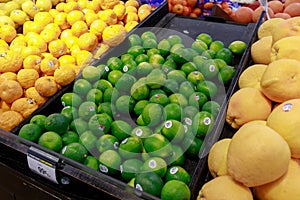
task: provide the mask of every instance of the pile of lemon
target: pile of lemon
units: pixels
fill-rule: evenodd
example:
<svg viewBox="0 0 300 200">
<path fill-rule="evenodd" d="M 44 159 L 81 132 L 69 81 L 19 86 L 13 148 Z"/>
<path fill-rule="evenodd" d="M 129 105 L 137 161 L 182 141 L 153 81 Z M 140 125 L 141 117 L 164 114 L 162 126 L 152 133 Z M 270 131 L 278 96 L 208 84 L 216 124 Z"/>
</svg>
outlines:
<svg viewBox="0 0 300 200">
<path fill-rule="evenodd" d="M 130 0 L 125 2 L 118 0 L 69 0 L 65 1 L 57 0 L 15 0 L 9 1 L 5 0 L 1 0 L 0 8 L 0 113 L 7 124 L 2 128 L 9 131 L 13 128 L 21 121 L 28 116 L 64 86 L 70 84 L 81 71 L 84 66 L 90 65 L 94 58 L 99 57 L 111 47 L 120 44 L 125 38 L 127 33 L 150 14 L 153 9 L 147 4 L 142 5 L 136 0 Z M 10 120 L 11 117 L 20 120 Z"/>
</svg>

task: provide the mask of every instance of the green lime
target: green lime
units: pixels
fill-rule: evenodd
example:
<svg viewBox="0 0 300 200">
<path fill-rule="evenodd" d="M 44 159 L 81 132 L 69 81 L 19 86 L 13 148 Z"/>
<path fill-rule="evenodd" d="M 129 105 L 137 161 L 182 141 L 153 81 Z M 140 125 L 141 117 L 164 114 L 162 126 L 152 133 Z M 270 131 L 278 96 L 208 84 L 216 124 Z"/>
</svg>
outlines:
<svg viewBox="0 0 300 200">
<path fill-rule="evenodd" d="M 112 103 L 110 102 L 115 102 L 116 100 L 119 96 L 120 95 L 118 90 L 114 87 L 115 88 L 108 88 L 104 91 L 103 96 L 103 102 L 107 102 Z"/>
<path fill-rule="evenodd" d="M 127 53 L 133 56 L 134 58 L 141 54 L 144 54 L 145 53 L 145 49 L 141 46 L 138 45 L 130 47 L 127 51 Z"/>
<path fill-rule="evenodd" d="M 115 85 L 115 88 L 119 90 L 117 91 L 128 93 L 128 90 L 129 92 L 132 86 L 136 81 L 136 78 L 133 76 L 129 74 L 123 74 L 119 79 Z"/>
<path fill-rule="evenodd" d="M 166 60 L 161 67 L 163 71 L 167 74 L 171 71 L 177 68 L 177 65 L 175 61 L 171 58 L 170 58 Z"/>
<path fill-rule="evenodd" d="M 111 57 L 107 60 L 107 63 L 106 63 L 110 70 L 121 70 L 123 66 L 123 64 L 120 58 L 119 58 L 115 56 Z"/>
<path fill-rule="evenodd" d="M 237 40 L 236 40 L 234 41 L 233 41 L 229 44 L 228 49 L 232 51 L 232 53 L 239 55 L 243 54 L 246 49 L 247 45 L 248 44 L 243 41 Z"/>
<path fill-rule="evenodd" d="M 163 181 L 161 177 L 155 173 L 150 171 L 149 172 L 139 173 L 136 175 L 134 183 L 135 188 L 140 191 L 146 192 L 152 195 L 159 197 L 160 194 L 163 187 Z"/>
<path fill-rule="evenodd" d="M 109 71 L 110 71 L 109 67 L 104 64 L 99 64 L 101 65 L 96 66 L 98 70 L 99 70 L 101 75 L 100 76 L 101 79 L 106 79 Z"/>
<path fill-rule="evenodd" d="M 145 122 L 143 120 L 142 115 L 139 115 L 136 120 L 136 124 L 139 126 L 146 126 Z"/>
<path fill-rule="evenodd" d="M 214 59 L 209 59 L 205 61 L 201 67 L 200 70 L 203 75 L 206 79 L 211 79 L 217 76 L 219 71 L 217 66 L 215 62 L 214 63 Z"/>
<path fill-rule="evenodd" d="M 84 79 L 77 79 L 74 83 L 73 88 L 73 92 L 79 95 L 80 96 L 85 97 L 88 91 L 92 89 L 92 86 L 90 82 Z"/>
<path fill-rule="evenodd" d="M 161 119 L 163 116 L 163 109 L 161 105 L 154 103 L 150 103 L 146 105 L 146 106 L 142 112 L 142 118 L 145 124 L 149 126 L 154 126 L 158 125 L 161 121 Z"/>
<path fill-rule="evenodd" d="M 204 93 L 207 97 L 211 99 L 211 98 L 215 97 L 215 96 L 217 93 L 218 89 L 215 83 L 211 81 L 206 80 L 208 81 L 203 81 L 199 83 L 198 83 L 197 87 L 198 91 Z"/>
<path fill-rule="evenodd" d="M 153 55 L 157 55 L 156 54 L 160 55 L 160 53 L 159 49 L 155 48 L 151 48 L 147 50 L 147 55 L 149 58 Z"/>
<path fill-rule="evenodd" d="M 133 111 L 135 104 L 135 103 L 134 99 L 130 96 L 126 95 L 123 95 L 119 97 L 116 102 L 116 107 L 117 111 L 119 111 L 121 113 L 131 113 Z"/>
<path fill-rule="evenodd" d="M 206 59 L 211 59 L 215 58 L 216 52 L 214 50 L 210 49 L 206 50 L 200 55 L 202 56 L 208 58 Z"/>
<path fill-rule="evenodd" d="M 99 169 L 99 162 L 94 156 L 90 156 L 90 155 L 85 158 L 87 159 L 85 159 L 83 164 L 88 167 L 98 171 Z"/>
<path fill-rule="evenodd" d="M 146 78 L 144 79 L 140 79 L 132 85 L 130 92 L 131 96 L 137 101 L 145 99 L 147 99 L 149 95 L 149 91 L 150 93 L 148 86 L 146 84 Z"/>
<path fill-rule="evenodd" d="M 127 53 L 123 53 L 125 54 L 122 54 L 120 60 L 121 58 L 122 63 L 125 63 L 129 61 L 127 60 L 133 60 L 136 58 L 132 55 Z"/>
<path fill-rule="evenodd" d="M 116 120 L 111 123 L 111 134 L 117 138 L 121 141 L 130 136 L 130 134 L 132 130 L 132 128 L 130 124 L 124 121 L 120 120 Z"/>
<path fill-rule="evenodd" d="M 125 159 L 135 158 L 139 156 L 142 151 L 143 145 L 142 140 L 138 137 L 134 136 L 130 136 L 130 137 L 124 139 L 120 144 L 118 149 L 119 151 L 120 156 Z"/>
<path fill-rule="evenodd" d="M 161 193 L 161 200 L 171 200 L 175 199 L 180 200 L 186 200 L 191 198 L 191 192 L 189 188 L 184 182 L 177 180 L 169 180 L 163 187 Z"/>
<path fill-rule="evenodd" d="M 229 84 L 234 76 L 236 71 L 234 67 L 230 66 L 225 66 L 223 67 L 219 70 L 218 79 L 220 82 L 226 85 Z"/>
<path fill-rule="evenodd" d="M 61 98 L 61 101 L 63 106 L 70 106 L 77 107 L 81 104 L 82 100 L 82 99 L 78 94 L 70 92 L 66 93 L 64 93 Z"/>
<path fill-rule="evenodd" d="M 200 110 L 204 104 L 208 101 L 208 98 L 204 93 L 200 92 L 197 92 L 193 93 L 191 96 L 190 94 L 189 101 L 189 105 L 192 106 L 193 106 L 199 109 Z"/>
<path fill-rule="evenodd" d="M 44 122 L 45 124 L 45 129 L 48 131 L 53 131 L 59 134 L 61 134 L 68 130 L 69 124 L 69 123 L 66 117 L 63 115 L 59 113 L 55 113 L 51 114 L 46 118 Z"/>
<path fill-rule="evenodd" d="M 142 139 L 146 138 L 153 134 L 153 132 L 149 127 L 145 126 L 139 126 L 135 127 L 131 132 L 131 135 L 138 137 Z"/>
<path fill-rule="evenodd" d="M 185 154 L 183 150 L 180 146 L 176 145 L 172 145 L 172 151 L 173 149 L 171 156 L 167 158 L 167 163 L 171 166 L 183 166 L 185 163 Z"/>
<path fill-rule="evenodd" d="M 72 143 L 77 142 L 79 141 L 79 137 L 77 133 L 73 131 L 67 131 L 61 136 L 64 147 L 65 146 Z"/>
<path fill-rule="evenodd" d="M 151 96 L 149 100 L 149 103 L 154 103 L 159 104 L 163 106 L 167 106 L 165 105 L 169 104 L 169 99 L 167 95 L 163 94 L 156 94 L 152 96 Z"/>
<path fill-rule="evenodd" d="M 142 45 L 144 49 L 145 49 L 148 50 L 146 49 L 156 48 L 157 46 L 157 41 L 155 39 L 149 38 L 145 38 L 147 39 L 143 40 L 143 45 Z"/>
<path fill-rule="evenodd" d="M 142 76 L 147 76 L 154 68 L 150 63 L 146 62 L 142 62 L 138 64 L 137 69 L 137 75 Z M 143 55 L 145 54 L 140 54 Z"/>
<path fill-rule="evenodd" d="M 18 136 L 33 142 L 36 142 L 40 136 L 41 136 L 42 132 L 41 128 L 38 125 L 31 123 L 27 124 L 26 124 L 22 126 L 19 132 Z"/>
<path fill-rule="evenodd" d="M 180 84 L 184 81 L 186 81 L 186 75 L 183 71 L 179 70 L 174 70 L 170 71 L 167 75 L 168 80 L 169 79 L 173 79 L 174 80 L 179 84 Z"/>
<path fill-rule="evenodd" d="M 226 46 L 224 44 L 223 42 L 219 40 L 216 40 L 214 41 L 209 45 L 209 49 L 211 50 L 215 50 L 213 51 L 217 52 Z"/>
<path fill-rule="evenodd" d="M 213 40 L 211 36 L 209 34 L 205 33 L 202 33 L 196 36 L 196 41 L 202 41 L 209 47 Z"/>
<path fill-rule="evenodd" d="M 159 50 L 161 55 L 164 56 L 168 55 L 170 51 L 171 47 L 171 46 L 170 42 L 166 39 L 162 39 L 158 44 L 157 47 Z"/>
<path fill-rule="evenodd" d="M 98 80 L 101 76 L 101 72 L 97 67 L 89 65 L 89 66 L 84 67 L 82 71 L 82 77 L 91 83 L 92 83 Z"/>
<path fill-rule="evenodd" d="M 87 94 L 86 99 L 88 101 L 94 102 L 97 106 L 98 105 L 103 101 L 103 92 L 100 90 L 96 88 L 91 89 Z"/>
<path fill-rule="evenodd" d="M 183 111 L 184 114 L 182 115 L 185 117 L 192 118 L 199 112 L 199 108 L 198 108 L 194 106 L 186 106 Z"/>
<path fill-rule="evenodd" d="M 116 174 L 118 171 L 121 164 L 122 160 L 120 156 L 117 152 L 118 151 L 112 150 L 107 150 L 100 154 L 99 159 L 99 168 L 101 172 L 109 174 Z"/>
<path fill-rule="evenodd" d="M 80 135 L 81 134 L 88 128 L 88 125 L 86 121 L 80 118 L 77 118 L 73 120 L 70 125 L 70 130 L 74 131 L 75 132 Z"/>
<path fill-rule="evenodd" d="M 67 119 L 69 123 L 74 119 L 78 117 L 78 111 L 75 107 L 69 106 L 64 107 L 61 111 L 61 114 L 65 116 Z"/>
<path fill-rule="evenodd" d="M 149 31 L 144 31 L 146 32 L 142 33 L 141 37 L 142 41 L 144 41 L 149 38 L 153 39 L 157 41 L 157 37 L 156 36 L 153 32 Z"/>
<path fill-rule="evenodd" d="M 83 145 L 88 151 L 90 151 L 97 146 L 96 145 L 97 138 L 93 133 L 93 132 L 88 130 L 84 132 L 80 135 L 79 139 L 79 143 Z"/>
<path fill-rule="evenodd" d="M 172 152 L 172 146 L 168 139 L 162 135 L 160 134 L 155 133 L 150 136 L 144 139 L 144 147 L 147 153 L 149 153 L 149 155 L 156 157 L 160 157 L 164 158 L 170 156 Z"/>
<path fill-rule="evenodd" d="M 153 91 L 152 89 L 149 95 L 150 98 L 155 95 L 160 94 L 162 94 L 167 95 L 165 91 L 161 89 L 154 89 Z"/>
<path fill-rule="evenodd" d="M 125 62 L 123 67 L 122 70 L 123 73 L 129 74 L 135 77 L 136 76 L 137 66 L 137 62 L 136 64 L 135 60 L 131 59 Z"/>
<path fill-rule="evenodd" d="M 170 44 L 172 46 L 176 44 L 182 44 L 182 38 L 180 36 L 176 35 L 170 35 L 167 39 L 167 40 Z"/>
<path fill-rule="evenodd" d="M 187 185 L 189 185 L 191 178 L 190 174 L 182 167 L 180 166 L 173 166 L 169 168 L 168 168 L 166 173 L 165 180 L 167 182 L 172 180 L 176 180 L 184 182 Z"/>
<path fill-rule="evenodd" d="M 204 103 L 201 110 L 204 111 L 206 111 L 210 113 L 215 117 L 216 117 L 220 110 L 220 104 L 218 102 L 214 101 L 206 101 L 208 102 Z"/>
<path fill-rule="evenodd" d="M 187 98 L 189 98 L 190 95 L 195 92 L 195 87 L 192 82 L 189 81 L 185 81 L 181 83 L 179 89 L 179 93 L 184 95 Z"/>
<path fill-rule="evenodd" d="M 137 102 L 134 107 L 134 113 L 138 116 L 141 114 L 144 108 L 149 102 L 148 100 L 141 100 Z"/>
<path fill-rule="evenodd" d="M 78 109 L 78 113 L 79 117 L 85 120 L 89 120 L 91 116 L 92 116 L 97 113 L 97 106 L 94 102 L 88 101 L 86 101 L 84 102 L 80 105 Z"/>
<path fill-rule="evenodd" d="M 175 103 L 179 105 L 183 108 L 187 106 L 188 105 L 188 101 L 186 97 L 182 94 L 178 93 L 175 93 L 169 96 L 170 102 L 171 103 Z"/>
<path fill-rule="evenodd" d="M 144 54 L 139 54 L 141 55 L 138 55 L 135 59 L 136 64 L 138 65 L 143 62 L 148 62 L 149 59 L 148 55 Z"/>
<path fill-rule="evenodd" d="M 30 123 L 33 124 L 38 125 L 40 127 L 41 131 L 44 131 L 45 129 L 45 125 L 44 127 L 45 123 L 45 119 L 48 117 L 42 114 L 37 114 L 39 115 L 35 115 L 30 119 Z"/>
<path fill-rule="evenodd" d="M 215 58 L 214 61 L 220 72 L 220 69 L 224 67 L 225 66 L 227 66 L 227 64 L 224 60 L 219 58 Z"/>
<path fill-rule="evenodd" d="M 199 71 L 192 71 L 194 72 L 190 72 L 187 77 L 187 80 L 192 83 L 192 84 L 197 85 L 199 82 L 204 81 L 204 77 L 202 73 Z"/>
<path fill-rule="evenodd" d="M 109 72 L 108 76 L 108 80 L 114 87 L 115 85 L 123 74 L 120 70 L 113 70 Z"/>
<path fill-rule="evenodd" d="M 200 69 L 205 61 L 208 59 L 207 57 L 200 55 L 196 56 L 193 58 L 193 62 L 196 66 L 198 71 L 199 69 L 200 71 Z"/>
<path fill-rule="evenodd" d="M 159 68 L 163 65 L 161 64 L 164 64 L 165 60 L 163 56 L 159 54 L 153 54 L 155 55 L 151 55 L 149 58 L 149 63 L 155 68 Z"/>
<path fill-rule="evenodd" d="M 158 69 L 155 69 L 151 71 L 150 74 L 148 74 L 145 80 L 147 85 L 152 89 L 156 89 L 161 88 L 166 80 L 166 76 L 162 70 Z"/>
<path fill-rule="evenodd" d="M 165 160 L 160 157 L 152 157 L 146 160 L 141 168 L 141 170 L 143 173 L 151 171 L 155 173 L 161 177 L 162 179 L 165 175 L 167 170 L 167 164 Z"/>
<path fill-rule="evenodd" d="M 116 110 L 115 105 L 110 103 L 111 102 L 102 102 L 104 103 L 100 103 L 97 109 L 97 113 L 102 114 L 100 113 L 105 113 L 112 117 L 116 114 Z"/>
<path fill-rule="evenodd" d="M 197 70 L 197 65 L 196 67 L 195 63 L 191 62 L 188 62 L 184 63 L 181 67 L 181 71 L 183 71 L 186 75 L 186 76 L 190 73 Z"/>
<path fill-rule="evenodd" d="M 100 90 L 104 93 L 105 90 L 109 88 L 112 88 L 113 87 L 111 83 L 108 81 L 104 79 L 101 79 L 96 82 L 95 83 L 93 86 L 95 88 Z"/>
<path fill-rule="evenodd" d="M 100 113 L 102 114 L 96 114 L 91 117 L 88 122 L 88 124 L 89 130 L 90 130 L 97 134 L 106 134 L 110 129 L 110 128 L 112 121 L 112 117 L 105 113 Z"/>
<path fill-rule="evenodd" d="M 171 103 L 169 104 L 164 107 L 164 111 L 165 119 L 168 120 L 176 120 L 180 121 L 182 116 L 183 111 L 179 104 L 173 103 Z"/>
<path fill-rule="evenodd" d="M 180 121 L 175 120 L 171 119 L 173 120 L 169 120 L 165 121 L 163 128 L 161 130 L 162 135 L 166 137 L 169 141 L 173 143 L 176 143 L 181 142 L 185 135 L 185 132 L 184 127 Z"/>
<path fill-rule="evenodd" d="M 61 153 L 62 155 L 67 157 L 78 162 L 83 163 L 86 158 L 88 154 L 88 152 L 84 146 L 81 144 L 76 142 L 65 146 L 63 148 L 61 151 Z"/>
<path fill-rule="evenodd" d="M 191 48 L 195 50 L 200 54 L 201 54 L 206 50 L 208 50 L 208 47 L 206 43 L 200 40 L 197 40 L 193 42 L 191 46 Z"/>
<path fill-rule="evenodd" d="M 119 142 L 118 138 L 112 135 L 108 134 L 103 134 L 105 135 L 100 136 L 97 141 L 96 144 L 96 146 L 99 152 L 102 153 L 106 151 L 107 150 L 117 150 L 119 146 Z"/>
<path fill-rule="evenodd" d="M 164 85 L 162 89 L 164 90 L 167 95 L 172 95 L 170 94 L 177 93 L 179 90 L 179 85 L 176 80 L 172 79 L 167 79 L 164 83 Z"/>
<path fill-rule="evenodd" d="M 132 46 L 141 45 L 142 43 L 142 41 L 139 35 L 135 34 L 130 34 L 132 35 L 128 36 L 128 39 L 131 47 Z"/>
<path fill-rule="evenodd" d="M 195 50 L 192 48 L 186 48 L 186 50 L 188 54 L 186 55 L 188 55 L 187 59 L 188 61 L 192 61 L 194 57 L 199 55 L 199 53 Z"/>
<path fill-rule="evenodd" d="M 209 133 L 212 129 L 214 125 L 214 118 L 212 114 L 206 111 L 201 111 L 195 115 L 193 119 L 192 128 L 193 132 L 197 134 L 195 135 L 200 138 L 201 138 L 205 137 L 207 133 Z"/>
<path fill-rule="evenodd" d="M 223 48 L 221 49 L 216 53 L 215 58 L 218 58 L 223 60 L 229 65 L 231 64 L 233 59 L 233 55 L 231 51 L 227 48 Z"/>
<path fill-rule="evenodd" d="M 179 48 L 175 49 L 172 53 L 173 58 L 176 63 L 180 65 L 181 65 L 187 62 L 188 60 L 189 62 L 190 54 L 189 56 L 189 51 L 185 48 Z M 171 51 L 173 49 L 172 47 Z"/>
<path fill-rule="evenodd" d="M 51 131 L 47 131 L 49 132 L 45 132 L 39 137 L 38 142 L 39 145 L 52 150 L 56 152 L 60 152 L 59 151 L 63 146 L 63 144 L 61 136 L 55 132 Z"/>
<path fill-rule="evenodd" d="M 140 168 L 142 167 L 143 163 L 141 160 L 133 158 L 134 159 L 128 159 L 123 162 L 120 166 L 121 175 L 123 179 L 127 182 L 135 178 L 136 174 L 140 172 L 141 171 Z"/>
<path fill-rule="evenodd" d="M 171 54 L 168 56 L 172 56 L 173 59 L 173 56 L 176 50 L 180 48 L 184 48 L 185 47 L 184 44 L 180 43 L 176 44 L 175 44 L 171 47 L 170 52 Z"/>
<path fill-rule="evenodd" d="M 185 152 L 187 156 L 189 156 L 191 158 L 199 158 L 199 152 L 203 143 L 203 142 L 200 138 L 196 137 L 193 135 L 189 135 L 185 137 L 183 141 L 183 145 L 186 150 Z"/>
</svg>

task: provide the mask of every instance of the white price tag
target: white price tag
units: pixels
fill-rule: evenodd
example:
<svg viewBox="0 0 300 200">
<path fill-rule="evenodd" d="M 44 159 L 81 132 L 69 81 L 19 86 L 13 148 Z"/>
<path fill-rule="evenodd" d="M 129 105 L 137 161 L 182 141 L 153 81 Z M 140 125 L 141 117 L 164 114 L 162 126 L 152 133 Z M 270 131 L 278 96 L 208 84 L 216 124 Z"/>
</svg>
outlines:
<svg viewBox="0 0 300 200">
<path fill-rule="evenodd" d="M 58 184 L 56 177 L 56 164 L 57 164 L 59 160 L 60 159 L 40 150 L 34 147 L 30 147 L 27 154 L 27 160 L 29 168 L 34 172 L 44 177 L 53 182 Z"/>
</svg>

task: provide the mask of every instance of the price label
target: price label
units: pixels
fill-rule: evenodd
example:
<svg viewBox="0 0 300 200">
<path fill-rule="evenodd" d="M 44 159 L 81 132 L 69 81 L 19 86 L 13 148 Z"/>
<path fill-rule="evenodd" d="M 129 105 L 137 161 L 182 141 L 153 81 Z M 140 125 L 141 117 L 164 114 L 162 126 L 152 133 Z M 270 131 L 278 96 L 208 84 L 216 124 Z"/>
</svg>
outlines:
<svg viewBox="0 0 300 200">
<path fill-rule="evenodd" d="M 30 169 L 34 172 L 44 177 L 53 182 L 58 184 L 56 177 L 56 167 L 59 160 L 60 159 L 56 157 L 49 154 L 34 147 L 30 147 L 27 154 L 27 162 Z"/>
</svg>

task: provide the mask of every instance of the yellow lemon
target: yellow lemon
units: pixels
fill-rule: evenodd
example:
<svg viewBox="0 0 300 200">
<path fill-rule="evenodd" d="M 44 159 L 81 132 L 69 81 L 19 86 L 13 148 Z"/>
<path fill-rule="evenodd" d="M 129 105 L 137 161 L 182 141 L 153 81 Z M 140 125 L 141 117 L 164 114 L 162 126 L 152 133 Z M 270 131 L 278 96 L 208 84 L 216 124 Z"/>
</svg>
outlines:
<svg viewBox="0 0 300 200">
<path fill-rule="evenodd" d="M 73 1 L 65 3 L 64 8 L 64 12 L 67 13 L 68 13 L 74 10 L 79 10 L 80 9 L 77 2 Z"/>
<path fill-rule="evenodd" d="M 52 1 L 50 0 L 36 0 L 35 2 L 37 7 L 39 10 L 40 11 L 49 11 L 52 7 Z"/>
<path fill-rule="evenodd" d="M 97 36 L 93 33 L 85 33 L 81 35 L 78 40 L 78 44 L 81 50 L 93 51 L 98 44 L 98 40 Z"/>
<path fill-rule="evenodd" d="M 48 11 L 50 15 L 54 18 L 55 18 L 55 17 L 59 12 L 59 11 L 55 9 L 51 9 Z"/>
<path fill-rule="evenodd" d="M 30 55 L 36 55 L 41 56 L 41 52 L 39 48 L 36 46 L 25 46 L 27 47 L 23 47 L 22 50 L 21 55 L 23 59 Z"/>
<path fill-rule="evenodd" d="M 68 24 L 67 19 L 67 13 L 61 12 L 59 12 L 54 18 L 54 23 L 58 25 L 62 31 L 63 30 L 70 28 L 71 26 L 72 25 Z"/>
<path fill-rule="evenodd" d="M 24 1 L 26 2 L 22 3 L 21 7 L 24 12 L 32 19 L 34 18 L 34 17 L 39 11 L 37 7 L 33 1 L 27 0 L 29 1 Z"/>
<path fill-rule="evenodd" d="M 77 37 L 78 37 L 84 33 L 88 32 L 88 25 L 83 21 L 79 21 L 75 22 L 71 27 L 71 31 L 72 29 L 73 35 L 75 35 Z"/>
<path fill-rule="evenodd" d="M 86 8 L 93 10 L 96 12 L 99 12 L 101 9 L 100 5 L 97 1 L 93 0 L 92 1 L 88 1 L 87 6 L 86 4 Z"/>
<path fill-rule="evenodd" d="M 8 50 L 10 46 L 8 44 L 5 40 L 1 39 L 0 40 L 0 49 Z"/>
<path fill-rule="evenodd" d="M 74 10 L 70 11 L 67 15 L 67 22 L 71 25 L 72 25 L 76 22 L 79 21 L 83 21 L 84 19 L 84 15 L 82 11 L 78 10 Z"/>
<path fill-rule="evenodd" d="M 17 80 L 24 89 L 26 89 L 30 87 L 34 86 L 35 82 L 39 77 L 39 73 L 34 69 L 22 69 L 18 71 L 17 76 Z"/>
<path fill-rule="evenodd" d="M 62 39 L 66 44 L 69 49 L 74 45 L 78 44 L 78 37 L 74 36 L 71 36 L 66 39 Z"/>
<path fill-rule="evenodd" d="M 27 40 L 27 45 L 30 46 L 36 46 L 40 49 L 41 53 L 44 52 L 48 51 L 47 50 L 47 44 L 45 40 L 39 35 L 38 35 L 34 37 L 30 37 L 28 41 Z"/>
<path fill-rule="evenodd" d="M 126 31 L 128 32 L 138 25 L 138 22 L 136 21 L 131 21 L 127 23 L 126 22 L 125 27 Z"/>
<path fill-rule="evenodd" d="M 80 6 L 81 11 L 82 10 L 86 8 L 89 1 L 90 0 L 79 0 L 77 1 L 79 8 Z"/>
<path fill-rule="evenodd" d="M 14 22 L 10 17 L 6 16 L 0 16 L 0 26 L 5 25 L 15 26 L 15 23 Z"/>
<path fill-rule="evenodd" d="M 97 36 L 99 41 L 102 39 L 102 34 L 104 30 L 107 26 L 107 25 L 104 21 L 99 19 L 100 20 L 95 20 L 90 26 L 90 33 L 94 33 Z"/>
<path fill-rule="evenodd" d="M 129 0 L 125 2 L 125 6 L 127 7 L 128 6 L 133 6 L 138 9 L 139 7 L 140 6 L 138 1 L 136 0 Z"/>
<path fill-rule="evenodd" d="M 10 17 L 14 22 L 15 23 L 18 25 L 23 25 L 25 21 L 29 19 L 27 15 L 24 11 L 20 10 L 14 10 L 10 13 Z"/>
<path fill-rule="evenodd" d="M 80 50 L 76 55 L 76 62 L 78 66 L 82 67 L 86 66 L 91 63 L 93 56 L 94 55 L 90 52 L 86 50 Z"/>
<path fill-rule="evenodd" d="M 67 64 L 76 64 L 76 61 L 74 57 L 70 55 L 64 55 L 58 58 L 58 59 L 60 66 L 63 66 Z"/>
<path fill-rule="evenodd" d="M 78 44 L 74 44 L 70 49 L 71 55 L 72 56 L 76 58 L 76 55 L 80 52 L 80 48 L 79 48 Z"/>
<path fill-rule="evenodd" d="M 56 10 L 60 12 L 64 12 L 64 8 L 66 4 L 65 2 L 61 2 L 57 4 L 55 8 Z"/>
<path fill-rule="evenodd" d="M 0 39 L 1 39 L 7 42 L 8 43 L 10 43 L 17 35 L 16 29 L 12 26 L 8 25 L 4 25 L 0 27 Z"/>
<path fill-rule="evenodd" d="M 52 41 L 51 41 L 48 46 L 48 49 L 51 54 L 55 57 L 56 57 L 56 58 L 61 56 L 67 54 L 67 52 L 68 50 L 66 45 L 64 41 L 59 39 L 56 40 Z"/>
<path fill-rule="evenodd" d="M 130 6 L 126 6 L 126 13 L 131 13 L 129 12 L 137 13 L 137 11 L 138 11 L 136 7 L 129 5 Z"/>
<path fill-rule="evenodd" d="M 138 23 L 139 19 L 138 14 L 134 12 L 130 12 L 126 14 L 124 21 L 126 23 L 133 21 L 137 21 Z"/>
<path fill-rule="evenodd" d="M 89 27 L 90 27 L 90 26 L 94 21 L 99 19 L 99 17 L 94 11 L 90 10 L 87 11 L 89 12 L 86 12 L 84 17 L 86 22 Z"/>
<path fill-rule="evenodd" d="M 103 10 L 98 12 L 99 18 L 100 19 L 104 21 L 105 22 L 107 23 L 105 24 L 112 25 L 113 25 L 117 23 L 118 19 L 116 13 L 111 9 L 106 9 L 108 10 Z"/>
<path fill-rule="evenodd" d="M 69 66 L 66 65 L 66 66 L 58 68 L 54 73 L 54 78 L 55 82 L 62 86 L 64 86 L 70 84 L 76 78 L 76 74 L 73 68 Z"/>
<path fill-rule="evenodd" d="M 69 38 L 73 36 L 74 36 L 74 35 L 71 29 L 65 29 L 67 30 L 63 30 L 60 35 L 60 39 L 66 41 L 64 40 L 68 40 L 68 38 Z"/>
<path fill-rule="evenodd" d="M 40 73 L 41 72 L 40 67 L 40 66 L 42 59 L 40 56 L 36 55 L 30 55 L 26 57 L 23 61 L 23 68 L 26 69 L 34 69 L 38 72 Z"/>
<path fill-rule="evenodd" d="M 54 73 L 57 68 L 58 70 L 59 64 L 59 63 L 58 59 L 54 57 L 49 56 L 42 59 L 40 66 L 41 72 L 45 75 L 47 75 L 52 76 Z"/>
<path fill-rule="evenodd" d="M 118 4 L 114 6 L 113 11 L 116 13 L 118 20 L 122 20 L 124 17 L 126 12 L 126 8 L 124 4 Z"/>
<path fill-rule="evenodd" d="M 103 32 L 102 38 L 104 43 L 108 44 L 110 46 L 115 46 L 121 43 L 125 38 L 127 33 L 125 28 L 121 25 L 112 25 L 107 27 L 106 27 Z"/>
<path fill-rule="evenodd" d="M 38 12 L 34 17 L 34 22 L 37 22 L 40 26 L 44 27 L 48 24 L 53 22 L 54 21 L 52 16 L 51 16 L 49 12 L 45 12 L 46 11 L 42 12 Z"/>
<path fill-rule="evenodd" d="M 20 9 L 21 7 L 19 4 L 13 1 L 11 1 L 7 2 L 4 6 L 4 9 L 2 10 L 4 10 L 6 15 L 9 16 L 10 16 L 10 13 L 14 10 Z"/>
</svg>

